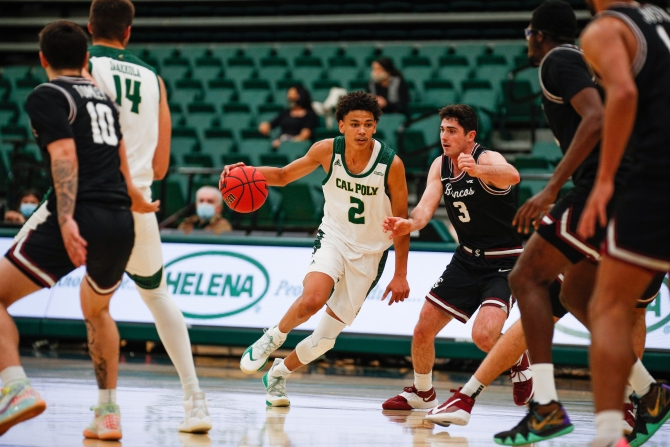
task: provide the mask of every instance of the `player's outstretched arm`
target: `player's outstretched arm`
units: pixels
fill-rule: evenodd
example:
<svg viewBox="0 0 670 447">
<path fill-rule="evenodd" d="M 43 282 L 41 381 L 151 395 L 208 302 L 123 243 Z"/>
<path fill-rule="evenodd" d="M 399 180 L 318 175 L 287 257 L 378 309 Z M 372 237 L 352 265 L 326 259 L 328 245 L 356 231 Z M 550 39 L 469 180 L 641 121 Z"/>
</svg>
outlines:
<svg viewBox="0 0 670 447">
<path fill-rule="evenodd" d="M 635 120 L 635 113 L 630 113 L 637 109 L 638 94 L 631 68 L 634 55 L 638 50 L 635 38 L 628 26 L 618 19 L 611 17 L 602 17 L 587 27 L 582 34 L 582 45 L 586 59 L 600 76 L 606 92 L 600 160 L 596 181 L 590 195 L 579 223 L 578 234 L 586 239 L 594 234 L 596 222 L 605 227 L 607 223 L 607 205 L 614 191 L 614 179 L 632 132 Z"/>
<path fill-rule="evenodd" d="M 396 302 L 404 301 L 409 295 L 409 285 L 406 278 L 407 274 L 407 265 L 410 240 L 409 234 L 394 236 L 395 264 L 394 277 L 388 285 L 382 297 L 382 301 L 391 293 L 390 305 Z M 408 194 L 404 166 L 399 157 L 395 156 L 390 168 L 387 187 L 390 195 L 392 210 L 394 217 L 406 219 L 408 208 Z"/>
<path fill-rule="evenodd" d="M 131 211 L 141 213 L 150 213 L 157 212 L 161 201 L 148 202 L 142 193 L 133 182 L 130 173 L 125 147 L 125 143 L 123 139 L 120 139 L 119 146 L 120 170 L 126 183 L 129 195 L 131 199 Z"/>
<path fill-rule="evenodd" d="M 171 127 L 171 118 L 165 85 L 162 79 L 158 77 L 160 88 L 160 98 L 158 124 L 158 139 L 156 148 L 152 162 L 153 174 L 154 172 L 153 180 L 162 180 L 165 176 L 169 167 L 170 155 Z"/>
<path fill-rule="evenodd" d="M 467 172 L 470 176 L 479 178 L 488 185 L 501 189 L 505 189 L 520 182 L 520 176 L 516 168 L 509 164 L 500 153 L 493 151 L 485 151 L 476 162 L 472 155 L 463 153 L 458 157 L 458 167 L 463 171 Z"/>
<path fill-rule="evenodd" d="M 267 180 L 269 186 L 284 186 L 305 176 L 317 169 L 319 165 L 323 166 L 325 170 L 329 169 L 333 148 L 333 140 L 329 139 L 320 141 L 314 144 L 304 156 L 281 168 L 261 166 L 257 168 Z M 234 167 L 244 166 L 243 162 L 225 166 L 220 179 L 220 187 L 225 178 Z"/>
<path fill-rule="evenodd" d="M 569 102 L 582 118 L 570 146 L 556 168 L 551 178 L 545 187 L 519 208 L 513 222 L 519 232 L 524 232 L 528 234 L 531 223 L 538 229 L 542 214 L 547 212 L 556 199 L 561 189 L 568 179 L 588 156 L 600 139 L 602 127 L 603 107 L 598 91 L 593 87 L 586 87 L 574 96 Z"/>
<path fill-rule="evenodd" d="M 410 234 L 413 231 L 419 230 L 425 227 L 431 219 L 440 203 L 443 194 L 440 173 L 441 163 L 442 157 L 438 157 L 432 164 L 428 175 L 426 188 L 419 203 L 414 209 L 408 219 L 394 214 L 394 217 L 388 217 L 384 220 L 383 227 L 384 231 L 392 233 L 389 238 Z"/>
<path fill-rule="evenodd" d="M 78 161 L 74 138 L 67 138 L 54 141 L 48 144 L 47 147 L 51 160 L 52 177 L 56 196 L 58 221 L 66 250 L 71 261 L 77 267 L 85 264 L 87 255 L 86 242 L 80 235 L 77 223 L 74 219 L 74 215 L 78 186 Z"/>
</svg>

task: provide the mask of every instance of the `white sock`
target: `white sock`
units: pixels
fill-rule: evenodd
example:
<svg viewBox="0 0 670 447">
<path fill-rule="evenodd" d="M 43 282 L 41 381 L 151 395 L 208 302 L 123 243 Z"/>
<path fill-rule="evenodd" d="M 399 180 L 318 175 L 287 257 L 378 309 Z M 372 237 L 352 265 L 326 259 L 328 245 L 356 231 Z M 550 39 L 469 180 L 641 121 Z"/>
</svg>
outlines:
<svg viewBox="0 0 670 447">
<path fill-rule="evenodd" d="M 288 333 L 284 333 L 279 330 L 278 324 L 271 328 L 270 329 L 270 333 L 271 331 L 272 335 L 277 337 L 282 343 L 286 340 Z"/>
<path fill-rule="evenodd" d="M 116 404 L 116 389 L 99 389 L 98 405 L 111 404 Z"/>
<path fill-rule="evenodd" d="M 188 400 L 192 394 L 201 391 L 195 369 L 190 340 L 183 314 L 169 295 L 165 279 L 165 273 L 163 273 L 163 279 L 160 286 L 156 289 L 148 290 L 137 287 L 138 291 L 154 317 L 156 328 L 160 338 L 168 354 L 178 373 L 184 393 L 184 400 Z"/>
<path fill-rule="evenodd" d="M 557 393 L 555 385 L 554 374 L 554 366 L 550 363 L 543 363 L 541 364 L 532 364 L 531 369 L 533 374 L 534 396 L 533 400 L 543 405 L 548 403 L 553 400 L 558 401 Z"/>
<path fill-rule="evenodd" d="M 286 366 L 283 359 L 282 360 L 282 361 L 276 365 L 272 367 L 270 371 L 270 375 L 274 377 L 280 376 L 285 377 L 286 377 L 292 373 Z"/>
<path fill-rule="evenodd" d="M 420 374 L 415 371 L 414 374 L 414 384 L 418 391 L 429 391 L 432 387 L 432 370 L 428 373 L 424 374 Z"/>
<path fill-rule="evenodd" d="M 487 387 L 483 384 L 473 375 L 470 379 L 462 388 L 460 392 L 473 398 L 475 398 Z"/>
<path fill-rule="evenodd" d="M 21 380 L 27 379 L 24 369 L 20 366 L 9 366 L 0 372 L 0 381 L 3 387 L 7 387 L 12 383 Z"/>
<path fill-rule="evenodd" d="M 629 385 L 626 385 L 624 393 L 624 404 L 630 404 L 631 402 L 630 397 L 631 395 L 634 391 L 633 387 Z"/>
<path fill-rule="evenodd" d="M 628 380 L 630 384 L 633 388 L 638 396 L 641 397 L 647 394 L 652 384 L 656 383 L 655 379 L 651 376 L 642 363 L 640 359 L 637 359 L 636 363 L 633 366 Z"/>
<path fill-rule="evenodd" d="M 623 419 L 623 412 L 616 410 L 606 410 L 596 414 L 595 418 L 596 426 L 596 435 L 592 444 L 590 445 L 593 447 L 609 447 L 613 446 L 624 436 L 623 433 L 622 423 Z"/>
</svg>

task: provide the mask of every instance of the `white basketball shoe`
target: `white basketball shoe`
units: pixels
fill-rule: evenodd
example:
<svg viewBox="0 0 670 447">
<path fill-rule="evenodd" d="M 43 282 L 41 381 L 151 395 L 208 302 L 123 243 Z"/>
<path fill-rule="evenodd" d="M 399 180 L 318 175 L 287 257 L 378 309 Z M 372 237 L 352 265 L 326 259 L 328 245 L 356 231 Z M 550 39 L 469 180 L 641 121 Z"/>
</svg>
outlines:
<svg viewBox="0 0 670 447">
<path fill-rule="evenodd" d="M 240 369 L 247 374 L 252 374 L 261 370 L 265 365 L 271 353 L 278 349 L 285 342 L 285 336 L 281 337 L 277 325 L 268 329 L 264 330 L 264 335 L 258 340 L 244 351 L 240 361 Z"/>
<path fill-rule="evenodd" d="M 436 396 L 436 393 L 433 387 L 426 391 L 418 391 L 416 387 L 413 385 L 410 387 L 405 387 L 402 393 L 387 400 L 382 404 L 382 408 L 386 410 L 402 410 L 425 409 L 430 409 L 436 407 L 439 403 Z"/>
<path fill-rule="evenodd" d="M 281 375 L 273 376 L 273 370 L 278 364 L 282 362 L 282 359 L 275 359 L 272 368 L 263 376 L 262 381 L 267 391 L 266 398 L 266 405 L 274 407 L 286 407 L 290 405 L 289 399 L 286 393 L 286 377 Z"/>
<path fill-rule="evenodd" d="M 183 420 L 179 425 L 179 432 L 196 433 L 207 433 L 212 427 L 211 417 L 208 411 L 208 406 L 206 401 L 204 392 L 200 391 L 191 395 L 191 397 L 187 400 L 183 400 L 182 402 L 185 412 L 185 416 Z"/>
</svg>

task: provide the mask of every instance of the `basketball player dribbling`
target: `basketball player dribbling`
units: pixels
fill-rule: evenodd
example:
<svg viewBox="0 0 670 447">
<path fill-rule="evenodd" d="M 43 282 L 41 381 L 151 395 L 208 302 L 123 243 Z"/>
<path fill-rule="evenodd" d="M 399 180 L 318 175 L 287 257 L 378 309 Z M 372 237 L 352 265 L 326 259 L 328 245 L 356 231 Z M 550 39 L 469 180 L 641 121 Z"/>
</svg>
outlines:
<svg viewBox="0 0 670 447">
<path fill-rule="evenodd" d="M 587 0 L 590 9 L 598 14 L 583 32 L 581 40 L 585 57 L 601 78 L 606 95 L 601 155 L 596 180 L 579 223 L 578 232 L 583 238 L 592 236 L 598 227 L 607 226 L 606 242 L 589 310 L 592 339 L 590 357 L 596 416 L 596 435 L 592 447 L 629 446 L 621 430 L 622 411 L 618 398 L 623 392 L 630 368 L 637 360 L 631 342 L 632 316 L 636 301 L 658 272 L 663 273 L 670 271 L 670 227 L 664 217 L 670 207 L 670 153 L 670 130 L 667 120 L 670 101 L 670 18 L 666 10 L 651 4 L 642 5 L 632 1 Z M 645 387 L 639 394 L 638 417 L 633 431 L 628 437 L 631 446 L 637 446 L 647 441 L 670 416 L 670 387 L 657 383 L 648 375 L 642 379 Z M 608 223 L 607 207 L 614 193 L 617 170 L 628 144 L 635 156 L 633 169 L 623 192 L 617 200 L 614 213 Z"/>
<path fill-rule="evenodd" d="M 250 375 L 262 369 L 271 353 L 281 346 L 289 332 L 306 321 L 326 305 L 326 310 L 313 333 L 305 339 L 284 359 L 277 358 L 262 379 L 267 391 L 265 403 L 269 406 L 288 406 L 290 402 L 286 392 L 286 380 L 293 371 L 315 360 L 334 347 L 336 338 L 345 327 L 352 324 L 367 295 L 376 285 L 383 271 L 389 247 L 393 244 L 395 249 L 395 274 L 384 293 L 384 299 L 391 293 L 390 303 L 402 301 L 410 294 L 406 276 L 409 236 L 405 235 L 391 238 L 383 232 L 382 223 L 387 216 L 391 215 L 403 218 L 407 216 L 407 188 L 403 163 L 387 145 L 373 138 L 382 111 L 375 97 L 363 92 L 352 92 L 341 98 L 336 109 L 336 116 L 342 136 L 316 142 L 304 156 L 282 168 L 258 167 L 270 186 L 282 186 L 306 176 L 320 166 L 328 173 L 322 184 L 325 198 L 324 216 L 318 231 L 311 260 L 303 283 L 304 291 L 277 324 L 265 331 L 264 335 L 244 352 L 240 362 L 241 370 Z M 243 165 L 239 163 L 224 167 L 221 177 L 221 184 L 232 168 Z"/>
</svg>

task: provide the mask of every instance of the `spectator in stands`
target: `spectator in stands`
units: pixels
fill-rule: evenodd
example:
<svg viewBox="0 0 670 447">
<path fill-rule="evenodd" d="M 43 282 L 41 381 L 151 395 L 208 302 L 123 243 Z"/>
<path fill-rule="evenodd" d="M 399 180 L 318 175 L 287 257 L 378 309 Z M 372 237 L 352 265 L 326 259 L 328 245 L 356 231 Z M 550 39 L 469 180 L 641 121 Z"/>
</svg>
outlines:
<svg viewBox="0 0 670 447">
<path fill-rule="evenodd" d="M 301 85 L 296 85 L 289 88 L 287 92 L 287 98 L 288 108 L 284 110 L 275 118 L 269 122 L 262 122 L 259 126 L 259 132 L 265 135 L 269 135 L 271 130 L 278 127 L 280 130 L 280 135 L 272 143 L 273 148 L 277 149 L 283 141 L 302 141 L 311 139 L 313 130 L 318 126 L 318 118 L 312 107 L 312 102 L 310 93 Z"/>
<path fill-rule="evenodd" d="M 40 201 L 38 192 L 34 190 L 25 190 L 19 200 L 17 209 L 16 211 L 10 210 L 6 212 L 4 218 L 5 222 L 18 224 L 22 226 L 39 205 Z"/>
<path fill-rule="evenodd" d="M 400 71 L 395 67 L 393 61 L 389 58 L 385 57 L 381 57 L 372 62 L 371 80 L 368 85 L 368 93 L 375 95 L 382 109 L 383 113 L 406 113 L 408 104 L 410 100 L 408 85 Z"/>
<path fill-rule="evenodd" d="M 223 208 L 223 203 L 221 195 L 217 188 L 210 186 L 202 186 L 196 193 L 196 214 L 188 218 L 181 222 L 178 228 L 188 235 L 193 229 L 200 230 L 210 231 L 216 234 L 231 231 L 232 227 L 228 220 L 222 217 L 221 213 Z"/>
</svg>

